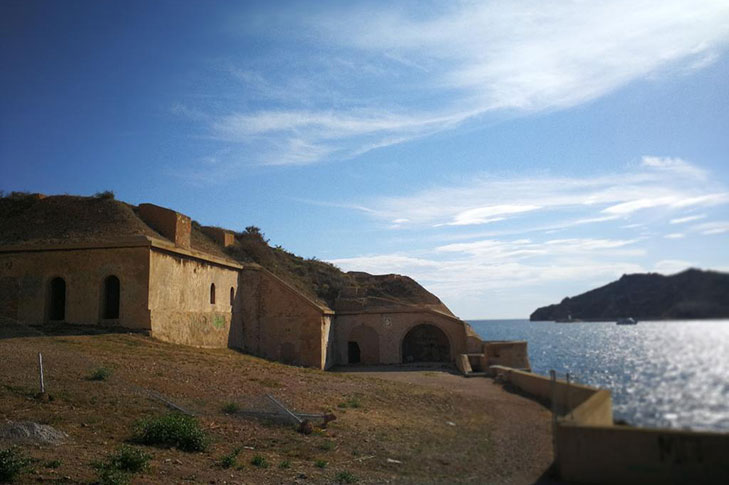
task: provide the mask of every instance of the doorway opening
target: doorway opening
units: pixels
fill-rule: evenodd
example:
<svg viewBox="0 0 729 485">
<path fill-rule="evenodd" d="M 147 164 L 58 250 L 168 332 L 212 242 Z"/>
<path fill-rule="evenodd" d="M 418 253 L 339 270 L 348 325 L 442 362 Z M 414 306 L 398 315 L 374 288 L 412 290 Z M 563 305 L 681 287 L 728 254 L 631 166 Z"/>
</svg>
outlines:
<svg viewBox="0 0 729 485">
<path fill-rule="evenodd" d="M 357 364 L 361 362 L 361 356 L 359 344 L 357 342 L 350 341 L 348 344 L 348 364 Z"/>
<path fill-rule="evenodd" d="M 61 321 L 65 320 L 66 290 L 66 284 L 64 278 L 57 277 L 51 280 L 49 288 L 49 295 L 48 318 L 51 321 Z"/>
</svg>

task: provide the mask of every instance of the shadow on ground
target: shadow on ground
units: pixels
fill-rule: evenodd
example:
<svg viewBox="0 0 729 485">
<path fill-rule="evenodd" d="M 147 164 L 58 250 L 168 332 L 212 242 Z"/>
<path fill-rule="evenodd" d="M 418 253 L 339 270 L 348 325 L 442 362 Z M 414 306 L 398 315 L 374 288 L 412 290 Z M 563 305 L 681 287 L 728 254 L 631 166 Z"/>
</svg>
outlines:
<svg viewBox="0 0 729 485">
<path fill-rule="evenodd" d="M 0 318 L 0 339 L 4 339 L 45 336 L 70 336 L 111 334 L 122 333 L 136 333 L 131 329 L 111 326 L 87 325 L 59 322 L 37 325 L 27 325 L 8 318 Z"/>
<path fill-rule="evenodd" d="M 327 370 L 331 372 L 352 373 L 387 372 L 425 372 L 429 371 L 436 372 L 442 372 L 457 375 L 462 375 L 455 367 L 452 363 L 434 362 L 419 362 L 421 363 L 403 364 L 381 364 L 373 365 L 357 364 L 341 365 L 335 366 Z"/>
</svg>

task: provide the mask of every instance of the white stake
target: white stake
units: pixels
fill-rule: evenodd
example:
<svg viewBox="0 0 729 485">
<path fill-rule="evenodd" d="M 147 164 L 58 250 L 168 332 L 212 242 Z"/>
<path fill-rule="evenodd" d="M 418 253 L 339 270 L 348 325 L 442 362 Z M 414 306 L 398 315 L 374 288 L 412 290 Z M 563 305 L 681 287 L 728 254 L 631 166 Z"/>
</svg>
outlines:
<svg viewBox="0 0 729 485">
<path fill-rule="evenodd" d="M 42 354 L 39 351 L 38 355 L 39 367 L 40 389 L 41 394 L 45 393 L 44 379 Z"/>
</svg>

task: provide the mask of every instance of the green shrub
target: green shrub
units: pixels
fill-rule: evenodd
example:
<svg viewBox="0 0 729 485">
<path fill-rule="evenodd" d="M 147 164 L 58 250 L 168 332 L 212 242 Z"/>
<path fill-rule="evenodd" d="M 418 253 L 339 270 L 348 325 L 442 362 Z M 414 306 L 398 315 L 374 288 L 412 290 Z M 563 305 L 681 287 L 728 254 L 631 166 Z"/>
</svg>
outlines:
<svg viewBox="0 0 729 485">
<path fill-rule="evenodd" d="M 236 413 L 240 410 L 240 406 L 236 403 L 232 402 L 226 402 L 222 407 L 222 411 L 227 414 L 234 414 Z"/>
<path fill-rule="evenodd" d="M 339 473 L 338 473 L 335 478 L 336 482 L 342 484 L 348 484 L 355 483 L 359 480 L 353 474 L 347 471 L 343 471 Z"/>
<path fill-rule="evenodd" d="M 314 463 L 316 467 L 321 468 L 323 469 L 324 467 L 325 469 L 328 464 L 328 462 L 324 460 L 318 460 Z"/>
<path fill-rule="evenodd" d="M 361 407 L 361 403 L 358 397 L 354 396 L 349 398 L 345 401 L 338 404 L 339 409 L 340 408 L 359 408 Z"/>
<path fill-rule="evenodd" d="M 97 485 L 128 485 L 131 480 L 131 475 L 128 473 L 117 469 L 107 463 L 103 463 L 99 464 L 93 464 L 97 472 Z"/>
<path fill-rule="evenodd" d="M 256 455 L 251 461 L 251 464 L 259 468 L 268 468 L 269 465 L 267 461 L 264 457 L 260 455 Z"/>
<path fill-rule="evenodd" d="M 55 469 L 60 467 L 61 465 L 61 461 L 57 459 L 55 460 L 51 460 L 46 462 L 44 465 L 46 468 Z"/>
<path fill-rule="evenodd" d="M 5 482 L 9 483 L 14 481 L 17 476 L 25 471 L 30 464 L 30 460 L 26 457 L 24 455 L 20 449 L 16 447 L 12 447 L 0 450 L 0 482 Z"/>
<path fill-rule="evenodd" d="M 222 458 L 220 462 L 220 466 L 225 469 L 230 468 L 236 466 L 237 457 L 240 452 L 240 448 L 236 448 L 230 453 Z"/>
<path fill-rule="evenodd" d="M 333 441 L 326 441 L 319 445 L 319 449 L 326 451 L 331 451 L 335 449 L 336 445 Z"/>
<path fill-rule="evenodd" d="M 87 380 L 98 381 L 105 381 L 111 376 L 112 372 L 110 369 L 103 367 L 98 367 L 92 371 Z"/>
<path fill-rule="evenodd" d="M 94 194 L 94 197 L 100 199 L 113 199 L 115 198 L 115 194 L 113 191 L 109 190 L 105 190 L 105 191 L 98 192 Z"/>
<path fill-rule="evenodd" d="M 114 468 L 124 471 L 134 473 L 143 471 L 147 469 L 149 460 L 151 459 L 151 455 L 138 448 L 126 445 L 122 445 L 115 454 L 110 457 L 110 462 Z"/>
<path fill-rule="evenodd" d="M 279 468 L 283 469 L 287 469 L 290 468 L 290 461 L 288 460 L 284 460 L 279 464 Z"/>
<path fill-rule="evenodd" d="M 186 452 L 203 451 L 207 448 L 208 438 L 200 427 L 196 418 L 178 413 L 170 413 L 163 416 L 142 420 L 136 424 L 133 441 L 141 444 L 165 447 L 174 447 Z"/>
</svg>

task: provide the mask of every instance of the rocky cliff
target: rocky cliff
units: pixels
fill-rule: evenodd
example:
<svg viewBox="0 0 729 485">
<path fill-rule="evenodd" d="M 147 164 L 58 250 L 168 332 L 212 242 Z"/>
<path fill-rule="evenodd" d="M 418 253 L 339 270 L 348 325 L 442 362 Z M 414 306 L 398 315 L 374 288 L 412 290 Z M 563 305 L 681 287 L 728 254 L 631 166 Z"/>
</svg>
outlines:
<svg viewBox="0 0 729 485">
<path fill-rule="evenodd" d="M 530 321 L 540 321 L 564 320 L 569 318 L 583 320 L 612 320 L 622 317 L 633 317 L 640 320 L 671 319 L 729 318 L 729 274 L 719 272 L 690 269 L 683 272 L 669 276 L 651 273 L 624 275 L 617 281 L 574 297 L 564 299 L 561 303 L 539 308 L 531 314 Z"/>
</svg>

